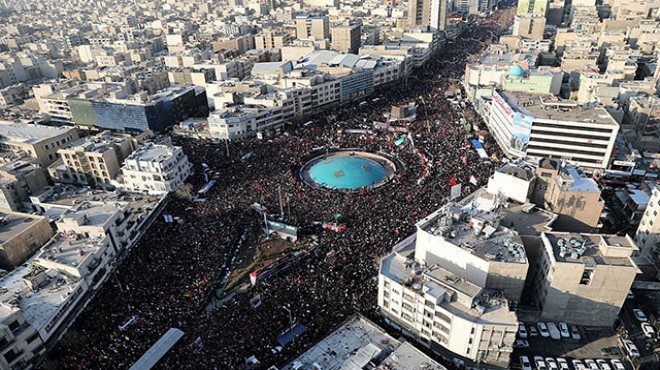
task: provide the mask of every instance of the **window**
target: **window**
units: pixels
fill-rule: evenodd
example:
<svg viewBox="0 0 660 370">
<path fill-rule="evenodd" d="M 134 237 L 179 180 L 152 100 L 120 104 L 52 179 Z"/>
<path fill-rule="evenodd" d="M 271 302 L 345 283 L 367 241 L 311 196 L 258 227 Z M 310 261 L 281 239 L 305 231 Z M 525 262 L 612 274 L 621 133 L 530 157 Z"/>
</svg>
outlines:
<svg viewBox="0 0 660 370">
<path fill-rule="evenodd" d="M 406 303 L 404 303 L 403 302 L 402 307 L 405 309 L 411 312 L 413 312 L 413 308 L 410 304 Z"/>
<path fill-rule="evenodd" d="M 592 269 L 585 269 L 582 276 L 580 281 L 580 285 L 590 285 L 591 282 L 595 271 Z"/>
<path fill-rule="evenodd" d="M 437 311 L 436 310 L 435 315 L 438 319 L 439 318 L 444 321 L 448 323 L 451 323 L 451 318 L 448 316 L 444 314 Z"/>
<path fill-rule="evenodd" d="M 20 327 L 20 323 L 17 319 L 16 321 L 14 321 L 10 324 L 8 326 L 9 328 L 12 332 L 19 327 Z"/>
<path fill-rule="evenodd" d="M 38 332 L 35 332 L 34 334 L 27 338 L 27 343 L 30 344 L 35 341 L 38 337 Z"/>
</svg>

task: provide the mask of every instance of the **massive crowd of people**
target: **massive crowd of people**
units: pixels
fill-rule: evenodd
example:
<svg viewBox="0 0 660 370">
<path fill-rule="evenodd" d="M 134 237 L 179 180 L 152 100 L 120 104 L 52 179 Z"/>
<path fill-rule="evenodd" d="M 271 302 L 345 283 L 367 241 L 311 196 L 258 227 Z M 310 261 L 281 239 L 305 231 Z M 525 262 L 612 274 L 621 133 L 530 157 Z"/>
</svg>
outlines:
<svg viewBox="0 0 660 370">
<path fill-rule="evenodd" d="M 228 158 L 225 145 L 178 138 L 197 171 L 190 181 L 199 189 L 204 183 L 202 163 L 221 174 L 203 203 L 173 198 L 164 212 L 182 218 L 183 223 L 166 223 L 160 217 L 117 269 L 116 277 L 105 285 L 44 363 L 72 369 L 127 369 L 171 327 L 179 328 L 186 334 L 158 366 L 169 369 L 238 369 L 246 367 L 246 359 L 254 355 L 262 368 L 282 363 L 318 340 L 357 311 L 378 322 L 377 291 L 378 261 L 399 241 L 414 232 L 414 223 L 426 214 L 439 208 L 449 195 L 451 178 L 463 185 L 463 196 L 475 190 L 474 177 L 479 185 L 485 184 L 495 165 L 491 160 L 480 158 L 470 143 L 471 135 L 460 122 L 460 112 L 473 109 L 465 99 L 464 107 L 452 107 L 444 93 L 451 86 L 457 86 L 468 57 L 483 51 L 484 43 L 473 41 L 491 38 L 487 27 L 475 26 L 451 45 L 444 53 L 413 74 L 406 84 L 390 85 L 364 100 L 368 104 L 354 104 L 330 109 L 314 119 L 313 125 L 288 128 L 285 134 L 270 140 L 249 139 L 230 143 Z M 208 312 L 204 309 L 205 301 L 224 265 L 229 263 L 227 255 L 245 229 L 259 221 L 250 205 L 256 202 L 270 207 L 273 213 L 279 212 L 279 188 L 287 201 L 286 223 L 307 228 L 315 221 L 330 221 L 333 215 L 342 214 L 340 221 L 348 226 L 344 233 L 317 230 L 319 247 L 299 260 L 286 272 L 260 283 Z M 382 150 L 403 164 L 391 182 L 379 188 L 357 193 L 312 189 L 301 182 L 295 172 L 314 148 L 330 146 Z M 417 103 L 417 119 L 408 125 L 414 142 L 398 146 L 392 144 L 392 133 L 382 132 L 371 135 L 342 134 L 342 129 L 371 129 L 372 121 L 382 121 L 392 105 Z M 294 319 L 307 327 L 307 332 L 281 352 L 273 351 L 278 336 L 289 327 L 289 310 Z M 489 154 L 501 155 L 493 140 L 487 136 L 484 145 Z M 250 301 L 258 293 L 263 304 L 253 309 Z M 134 315 L 138 320 L 124 330 L 118 328 Z"/>
</svg>

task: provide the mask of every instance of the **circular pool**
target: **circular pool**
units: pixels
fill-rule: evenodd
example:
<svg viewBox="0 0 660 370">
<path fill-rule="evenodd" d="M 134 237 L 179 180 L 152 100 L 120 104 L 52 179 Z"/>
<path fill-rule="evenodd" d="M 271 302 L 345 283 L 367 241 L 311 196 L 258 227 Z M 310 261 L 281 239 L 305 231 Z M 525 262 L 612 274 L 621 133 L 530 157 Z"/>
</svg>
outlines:
<svg viewBox="0 0 660 370">
<path fill-rule="evenodd" d="M 353 190 L 380 186 L 388 181 L 395 171 L 395 166 L 389 159 L 372 153 L 351 151 L 340 151 L 314 158 L 306 163 L 301 170 L 301 176 L 303 180 L 311 186 L 335 189 Z"/>
</svg>

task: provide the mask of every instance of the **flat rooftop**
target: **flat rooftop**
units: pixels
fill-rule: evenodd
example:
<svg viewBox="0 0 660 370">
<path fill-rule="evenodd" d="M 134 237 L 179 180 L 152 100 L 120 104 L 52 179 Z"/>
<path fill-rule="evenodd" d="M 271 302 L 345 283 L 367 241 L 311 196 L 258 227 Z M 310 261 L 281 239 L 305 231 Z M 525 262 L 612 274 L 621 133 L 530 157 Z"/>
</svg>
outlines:
<svg viewBox="0 0 660 370">
<path fill-rule="evenodd" d="M 505 213 L 506 208 L 504 202 L 482 188 L 458 202 L 447 205 L 420 221 L 416 224 L 420 230 L 431 234 L 465 250 L 477 255 L 486 260 L 493 261 L 515 263 L 527 263 L 527 257 L 521 238 L 518 233 L 500 222 Z M 479 222 L 482 226 L 476 227 Z M 538 220 L 543 223 L 543 218 Z"/>
<path fill-rule="evenodd" d="M 5 220 L 0 222 L 0 245 L 1 245 L 24 232 L 30 228 L 42 219 L 42 217 L 23 213 L 9 212 L 0 212 L 0 220 Z"/>
<path fill-rule="evenodd" d="M 71 127 L 57 127 L 17 122 L 0 121 L 0 142 L 9 142 L 33 144 L 64 134 L 75 129 Z"/>
<path fill-rule="evenodd" d="M 140 161 L 149 162 L 155 161 L 156 162 L 166 159 L 172 156 L 177 147 L 172 147 L 165 145 L 154 144 L 152 145 L 148 145 L 141 148 L 131 154 L 128 159 L 132 159 Z"/>
<path fill-rule="evenodd" d="M 561 187 L 563 191 L 584 192 L 600 193 L 601 191 L 595 180 L 586 176 L 583 172 L 574 166 L 570 165 L 566 165 L 560 169 L 558 177 L 556 181 L 562 181 Z"/>
<path fill-rule="evenodd" d="M 421 369 L 432 370 L 445 370 L 447 369 L 408 343 L 398 341 L 378 326 L 360 315 L 355 315 L 349 319 L 336 330 L 316 344 L 300 356 L 282 368 L 282 370 L 292 370 L 296 368 L 300 370 L 327 369 L 356 370 L 417 370 Z"/>
<path fill-rule="evenodd" d="M 25 264 L 9 274 L 5 275 L 0 281 L 0 320 L 19 309 L 23 312 L 27 322 L 31 323 L 37 330 L 41 330 L 60 309 L 62 304 L 68 300 L 70 294 L 79 286 L 80 280 L 60 272 L 30 264 Z M 38 284 L 37 290 L 30 289 L 28 279 L 39 276 L 45 279 Z"/>
<path fill-rule="evenodd" d="M 555 260 L 559 262 L 568 263 L 578 263 L 590 266 L 607 265 L 629 267 L 637 267 L 630 258 L 633 252 L 637 251 L 637 247 L 633 244 L 625 237 L 613 235 L 549 232 L 544 234 L 550 243 L 553 251 Z M 613 253 L 605 253 L 600 247 L 604 245 L 608 248 L 616 249 Z"/>
<path fill-rule="evenodd" d="M 427 294 L 434 297 L 445 295 L 452 298 L 438 303 L 442 307 L 459 316 L 472 320 L 479 320 L 485 323 L 493 322 L 502 323 L 516 323 L 516 315 L 509 310 L 507 301 L 500 292 L 483 288 L 465 279 L 460 278 L 454 274 L 438 266 L 433 266 L 420 269 L 415 265 L 411 255 L 415 252 L 408 248 L 397 252 L 393 253 L 382 259 L 380 267 L 380 274 L 407 287 L 421 295 Z M 454 293 L 458 294 L 462 297 L 461 302 L 453 298 Z M 464 304 L 466 297 L 469 305 Z"/>
<path fill-rule="evenodd" d="M 521 113 L 543 119 L 547 119 L 595 124 L 617 127 L 619 125 L 603 107 L 587 108 L 579 106 L 573 101 L 567 100 L 560 100 L 552 94 L 534 94 L 526 92 L 518 92 L 508 91 L 506 92 L 498 91 L 501 95 L 513 109 Z"/>
<path fill-rule="evenodd" d="M 102 243 L 103 238 L 96 236 L 92 236 L 79 240 L 72 238 L 68 238 L 60 233 L 41 249 L 41 252 L 36 255 L 38 259 L 50 260 L 60 264 L 75 267 L 82 265 L 85 260 L 93 253 L 97 252 Z"/>
</svg>

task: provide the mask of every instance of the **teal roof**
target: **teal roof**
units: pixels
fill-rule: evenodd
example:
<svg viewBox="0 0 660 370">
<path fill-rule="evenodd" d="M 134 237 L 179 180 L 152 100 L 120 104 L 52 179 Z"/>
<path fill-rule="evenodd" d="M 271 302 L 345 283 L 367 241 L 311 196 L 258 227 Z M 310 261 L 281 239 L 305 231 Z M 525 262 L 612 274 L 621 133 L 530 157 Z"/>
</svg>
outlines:
<svg viewBox="0 0 660 370">
<path fill-rule="evenodd" d="M 524 69 L 519 65 L 513 65 L 509 70 L 509 76 L 512 77 L 522 77 L 524 74 Z"/>
</svg>

